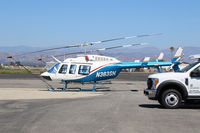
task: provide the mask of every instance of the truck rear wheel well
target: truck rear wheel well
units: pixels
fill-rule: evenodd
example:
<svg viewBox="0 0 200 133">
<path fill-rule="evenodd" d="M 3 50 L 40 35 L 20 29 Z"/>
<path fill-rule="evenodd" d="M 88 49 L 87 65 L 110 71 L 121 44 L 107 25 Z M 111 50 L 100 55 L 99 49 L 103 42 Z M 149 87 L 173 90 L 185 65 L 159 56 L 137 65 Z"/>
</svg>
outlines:
<svg viewBox="0 0 200 133">
<path fill-rule="evenodd" d="M 169 83 L 171 84 L 167 84 L 161 87 L 159 90 L 157 96 L 159 100 L 163 92 L 169 89 L 174 89 L 180 92 L 183 100 L 185 99 L 187 95 L 185 91 L 186 91 L 181 85 L 174 83 Z"/>
</svg>

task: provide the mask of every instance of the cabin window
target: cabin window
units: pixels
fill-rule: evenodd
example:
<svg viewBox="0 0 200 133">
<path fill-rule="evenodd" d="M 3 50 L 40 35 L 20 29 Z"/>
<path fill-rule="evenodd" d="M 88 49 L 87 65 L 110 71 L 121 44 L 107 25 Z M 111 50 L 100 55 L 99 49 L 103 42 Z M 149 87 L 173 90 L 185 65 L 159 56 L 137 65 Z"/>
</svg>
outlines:
<svg viewBox="0 0 200 133">
<path fill-rule="evenodd" d="M 91 66 L 81 65 L 79 67 L 79 74 L 87 75 L 91 72 L 90 71 Z"/>
<path fill-rule="evenodd" d="M 59 73 L 64 74 L 66 74 L 68 65 L 64 64 L 63 64 L 60 69 L 59 72 Z"/>
<path fill-rule="evenodd" d="M 76 70 L 77 65 L 76 67 L 76 65 L 71 65 L 69 70 L 69 74 L 75 74 Z"/>
</svg>

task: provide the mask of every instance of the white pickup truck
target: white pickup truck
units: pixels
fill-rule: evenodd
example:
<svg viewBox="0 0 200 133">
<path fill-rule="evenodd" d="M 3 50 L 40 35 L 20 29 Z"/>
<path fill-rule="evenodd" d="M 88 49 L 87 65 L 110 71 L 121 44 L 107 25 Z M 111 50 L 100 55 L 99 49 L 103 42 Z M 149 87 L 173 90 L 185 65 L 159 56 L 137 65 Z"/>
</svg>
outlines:
<svg viewBox="0 0 200 133">
<path fill-rule="evenodd" d="M 158 100 L 159 103 L 166 108 L 177 108 L 184 102 L 190 101 L 193 100 L 200 99 L 200 59 L 199 61 L 191 64 L 182 69 L 180 72 L 176 72 L 162 73 L 149 75 L 147 83 L 148 88 L 144 90 L 144 93 L 149 99 L 154 100 Z"/>
</svg>

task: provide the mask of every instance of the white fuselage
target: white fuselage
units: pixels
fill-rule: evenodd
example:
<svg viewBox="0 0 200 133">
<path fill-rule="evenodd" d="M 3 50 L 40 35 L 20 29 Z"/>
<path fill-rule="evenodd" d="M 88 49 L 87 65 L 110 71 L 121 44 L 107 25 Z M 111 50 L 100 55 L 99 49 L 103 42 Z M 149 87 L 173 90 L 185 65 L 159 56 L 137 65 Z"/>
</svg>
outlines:
<svg viewBox="0 0 200 133">
<path fill-rule="evenodd" d="M 48 76 L 53 80 L 74 80 L 83 78 L 90 74 L 91 74 L 100 68 L 107 65 L 115 63 L 120 62 L 120 61 L 112 57 L 103 56 L 99 55 L 83 55 L 85 56 L 80 56 L 76 58 L 68 58 L 61 63 L 59 65 L 57 68 L 53 68 L 56 69 L 54 72 L 48 71 L 41 74 L 41 76 Z M 61 72 L 62 66 L 64 66 L 64 64 L 66 68 L 64 72 Z M 101 74 L 100 72 L 98 76 L 101 76 Z M 72 71 L 72 67 L 74 67 L 73 69 Z M 89 70 L 86 70 L 87 69 Z"/>
</svg>

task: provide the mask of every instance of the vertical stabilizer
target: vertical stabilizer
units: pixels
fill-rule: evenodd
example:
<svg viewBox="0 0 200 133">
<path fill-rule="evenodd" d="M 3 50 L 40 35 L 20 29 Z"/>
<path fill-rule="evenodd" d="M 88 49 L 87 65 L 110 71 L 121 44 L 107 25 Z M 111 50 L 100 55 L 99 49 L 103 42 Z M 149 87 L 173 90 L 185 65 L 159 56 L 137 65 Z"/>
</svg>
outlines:
<svg viewBox="0 0 200 133">
<path fill-rule="evenodd" d="M 172 62 L 172 65 L 167 68 L 168 72 L 169 71 L 172 69 L 176 72 L 180 71 L 180 69 L 178 65 L 182 63 L 179 62 L 183 55 L 183 48 L 179 47 L 176 52 L 174 57 L 171 62 Z"/>
<path fill-rule="evenodd" d="M 163 60 L 164 54 L 165 53 L 161 52 L 157 59 L 157 62 L 162 62 Z"/>
<path fill-rule="evenodd" d="M 183 55 L 183 48 L 181 47 L 179 47 L 176 52 L 174 58 L 173 57 L 172 62 L 175 62 L 180 60 Z"/>
</svg>

